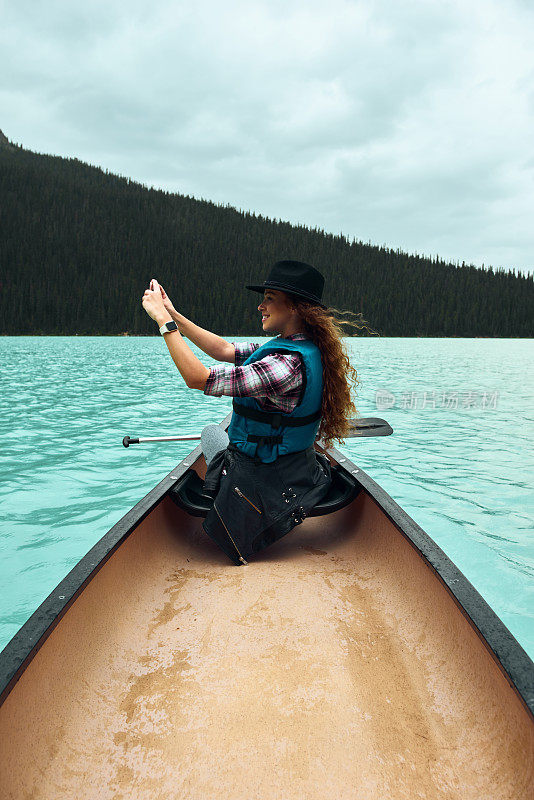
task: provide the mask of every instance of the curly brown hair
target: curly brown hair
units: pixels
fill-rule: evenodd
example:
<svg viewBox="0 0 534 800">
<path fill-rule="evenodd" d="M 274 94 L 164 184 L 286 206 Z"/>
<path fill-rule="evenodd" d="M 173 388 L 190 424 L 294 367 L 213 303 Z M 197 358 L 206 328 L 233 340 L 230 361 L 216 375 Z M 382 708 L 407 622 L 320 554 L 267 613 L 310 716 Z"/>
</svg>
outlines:
<svg viewBox="0 0 534 800">
<path fill-rule="evenodd" d="M 357 371 L 350 363 L 349 357 L 342 337 L 346 335 L 342 326 L 349 326 L 358 330 L 366 329 L 370 334 L 376 334 L 359 314 L 348 311 L 340 311 L 334 308 L 323 309 L 322 307 L 290 295 L 291 304 L 295 307 L 303 325 L 303 332 L 310 337 L 320 350 L 323 369 L 322 415 L 318 437 L 324 440 L 324 445 L 329 448 L 335 439 L 340 445 L 350 430 L 349 419 L 358 412 L 351 396 L 351 383 L 355 390 L 359 383 Z M 354 319 L 341 319 L 348 315 Z"/>
</svg>

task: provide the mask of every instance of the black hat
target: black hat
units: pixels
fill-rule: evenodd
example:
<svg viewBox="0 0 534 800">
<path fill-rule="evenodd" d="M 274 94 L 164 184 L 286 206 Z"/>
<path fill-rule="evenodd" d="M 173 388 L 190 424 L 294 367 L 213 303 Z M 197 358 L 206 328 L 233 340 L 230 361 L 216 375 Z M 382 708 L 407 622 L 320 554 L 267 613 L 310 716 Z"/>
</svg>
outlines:
<svg viewBox="0 0 534 800">
<path fill-rule="evenodd" d="M 312 302 L 326 309 L 325 305 L 321 303 L 322 294 L 325 280 L 323 275 L 316 269 L 307 263 L 290 260 L 283 260 L 275 263 L 263 285 L 247 285 L 245 288 L 262 293 L 269 288 L 283 291 L 295 296 Z"/>
</svg>

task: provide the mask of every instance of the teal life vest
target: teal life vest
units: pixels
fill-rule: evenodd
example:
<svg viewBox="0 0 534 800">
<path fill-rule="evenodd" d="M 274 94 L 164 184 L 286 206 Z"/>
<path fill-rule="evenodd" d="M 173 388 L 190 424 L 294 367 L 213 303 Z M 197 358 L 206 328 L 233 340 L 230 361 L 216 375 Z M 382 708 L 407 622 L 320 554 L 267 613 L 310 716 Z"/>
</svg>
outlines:
<svg viewBox="0 0 534 800">
<path fill-rule="evenodd" d="M 298 404 L 291 413 L 265 411 L 254 397 L 239 397 L 233 399 L 233 412 L 228 431 L 230 442 L 242 452 L 264 463 L 270 463 L 276 460 L 279 456 L 304 450 L 313 445 L 320 425 L 323 382 L 322 362 L 319 348 L 310 340 L 291 340 L 277 337 L 258 348 L 243 362 L 243 366 L 259 360 L 272 353 L 292 353 L 300 355 L 303 365 L 303 383 Z"/>
</svg>

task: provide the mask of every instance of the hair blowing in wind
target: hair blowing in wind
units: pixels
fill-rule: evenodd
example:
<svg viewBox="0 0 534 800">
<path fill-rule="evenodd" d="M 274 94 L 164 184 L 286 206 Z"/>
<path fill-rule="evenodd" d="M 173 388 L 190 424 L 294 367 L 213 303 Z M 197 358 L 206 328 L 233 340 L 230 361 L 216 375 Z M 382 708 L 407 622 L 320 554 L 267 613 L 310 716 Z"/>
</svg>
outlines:
<svg viewBox="0 0 534 800">
<path fill-rule="evenodd" d="M 343 339 L 344 333 L 343 324 L 359 330 L 365 329 L 373 333 L 361 316 L 349 311 L 339 311 L 334 308 L 324 309 L 293 296 L 292 302 L 302 320 L 305 332 L 319 348 L 323 367 L 322 417 L 318 435 L 328 448 L 336 439 L 340 445 L 349 432 L 349 421 L 357 412 L 352 396 L 352 389 L 356 390 L 359 383 L 357 371 L 351 364 Z M 341 315 L 350 315 L 355 319 L 340 319 Z"/>
</svg>

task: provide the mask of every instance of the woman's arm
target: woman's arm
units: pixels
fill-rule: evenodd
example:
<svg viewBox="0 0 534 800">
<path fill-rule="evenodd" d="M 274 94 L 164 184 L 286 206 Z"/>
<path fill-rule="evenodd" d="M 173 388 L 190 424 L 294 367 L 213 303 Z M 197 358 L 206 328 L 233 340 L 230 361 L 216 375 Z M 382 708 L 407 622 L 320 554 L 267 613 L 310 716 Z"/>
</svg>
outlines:
<svg viewBox="0 0 534 800">
<path fill-rule="evenodd" d="M 211 357 L 219 361 L 223 361 L 231 363 L 235 363 L 235 349 L 233 345 L 225 340 L 221 337 L 195 324 L 175 309 L 170 299 L 165 292 L 162 286 L 159 286 L 163 300 L 164 306 L 178 326 L 181 333 Z"/>
<path fill-rule="evenodd" d="M 205 367 L 194 354 L 188 346 L 181 335 L 180 331 L 177 330 L 164 334 L 164 338 L 171 356 L 176 366 L 180 372 L 188 388 L 198 389 L 203 391 L 205 387 L 206 381 L 210 373 L 210 369 Z M 169 321 L 169 316 L 166 312 L 160 319 L 156 320 L 159 327 Z"/>
<path fill-rule="evenodd" d="M 210 372 L 194 354 L 183 339 L 179 330 L 174 330 L 163 335 L 172 358 L 188 387 L 198 389 L 203 391 Z M 169 311 L 164 307 L 162 295 L 158 284 L 155 280 L 150 282 L 152 288 L 145 291 L 142 302 L 143 308 L 156 323 L 159 327 L 172 320 Z"/>
<path fill-rule="evenodd" d="M 181 333 L 196 345 L 208 355 L 217 360 L 231 363 L 235 363 L 235 350 L 234 345 L 221 337 L 197 325 L 180 313 L 175 310 L 169 312 L 172 318 L 177 324 Z"/>
<path fill-rule="evenodd" d="M 236 397 L 254 397 L 258 399 L 267 399 L 286 413 L 291 412 L 299 401 L 303 379 L 303 369 L 300 356 L 296 354 L 273 353 L 263 358 L 243 366 L 232 367 L 220 364 L 212 367 L 204 388 L 204 394 L 216 396 L 226 395 Z M 240 352 L 236 348 L 236 358 Z"/>
</svg>

